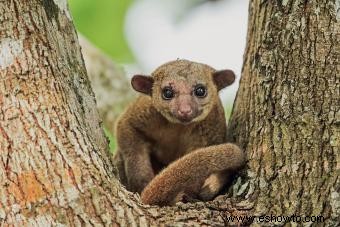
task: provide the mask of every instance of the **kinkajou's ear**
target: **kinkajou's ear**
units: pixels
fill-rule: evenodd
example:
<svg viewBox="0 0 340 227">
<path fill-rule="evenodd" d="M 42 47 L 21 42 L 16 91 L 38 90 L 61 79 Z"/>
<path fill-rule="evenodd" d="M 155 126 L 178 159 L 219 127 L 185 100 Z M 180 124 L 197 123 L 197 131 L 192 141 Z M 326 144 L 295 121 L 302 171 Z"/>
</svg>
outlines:
<svg viewBox="0 0 340 227">
<path fill-rule="evenodd" d="M 149 95 L 153 94 L 152 93 L 152 88 L 154 80 L 153 79 L 151 76 L 138 75 L 134 75 L 131 80 L 131 84 L 134 89 L 135 90 L 142 93 Z"/>
<path fill-rule="evenodd" d="M 213 73 L 213 79 L 218 91 L 232 84 L 235 80 L 235 75 L 233 71 L 231 70 L 221 70 Z"/>
</svg>

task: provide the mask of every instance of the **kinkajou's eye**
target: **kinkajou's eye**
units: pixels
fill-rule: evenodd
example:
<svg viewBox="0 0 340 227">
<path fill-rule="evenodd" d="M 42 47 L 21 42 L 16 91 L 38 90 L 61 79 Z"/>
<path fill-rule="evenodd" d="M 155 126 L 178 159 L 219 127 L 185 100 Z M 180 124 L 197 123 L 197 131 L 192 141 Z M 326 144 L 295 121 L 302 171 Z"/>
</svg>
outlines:
<svg viewBox="0 0 340 227">
<path fill-rule="evenodd" d="M 173 98 L 174 96 L 174 92 L 171 87 L 165 87 L 164 89 L 163 87 L 162 94 L 162 98 L 166 100 L 169 100 Z"/>
<path fill-rule="evenodd" d="M 207 95 L 207 91 L 206 87 L 200 84 L 196 86 L 194 91 L 194 95 L 200 98 L 202 98 L 206 96 Z"/>
</svg>

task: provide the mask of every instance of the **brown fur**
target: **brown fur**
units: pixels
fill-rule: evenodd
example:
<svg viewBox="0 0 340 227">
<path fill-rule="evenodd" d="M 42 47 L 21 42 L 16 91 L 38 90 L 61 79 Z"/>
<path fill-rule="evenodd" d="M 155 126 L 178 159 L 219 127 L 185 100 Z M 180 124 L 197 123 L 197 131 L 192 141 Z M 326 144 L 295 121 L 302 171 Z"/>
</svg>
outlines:
<svg viewBox="0 0 340 227">
<path fill-rule="evenodd" d="M 203 183 L 212 174 L 226 170 L 233 171 L 238 170 L 243 165 L 244 161 L 243 155 L 240 149 L 236 145 L 230 144 L 223 144 L 217 145 L 199 149 L 183 157 L 172 163 L 153 179 L 151 183 L 146 186 L 141 195 L 142 202 L 147 204 L 158 205 L 167 205 L 175 203 L 179 199 L 176 195 L 189 195 L 192 197 L 199 197 Z M 217 181 L 216 175 L 214 175 L 213 175 Z"/>
<path fill-rule="evenodd" d="M 178 60 L 164 64 L 154 71 L 151 77 L 136 75 L 132 80 L 132 85 L 134 89 L 143 93 L 135 102 L 130 105 L 120 118 L 116 126 L 117 143 L 118 147 L 115 159 L 119 172 L 121 181 L 129 190 L 141 193 L 143 202 L 147 203 L 163 205 L 171 204 L 181 198 L 182 194 L 191 197 L 197 197 L 205 200 L 212 199 L 226 183 L 228 173 L 237 169 L 243 164 L 244 160 L 243 154 L 236 145 L 226 144 L 226 124 L 223 107 L 218 96 L 218 91 L 233 82 L 234 74 L 230 70 L 217 71 L 209 66 L 184 60 Z M 202 98 L 197 97 L 193 94 L 193 90 L 197 84 L 203 84 L 207 89 L 206 97 Z M 171 87 L 176 95 L 170 100 L 163 100 L 161 91 L 166 87 Z M 159 170 L 168 165 L 173 163 L 156 177 Z M 211 145 L 224 144 L 217 146 Z"/>
</svg>

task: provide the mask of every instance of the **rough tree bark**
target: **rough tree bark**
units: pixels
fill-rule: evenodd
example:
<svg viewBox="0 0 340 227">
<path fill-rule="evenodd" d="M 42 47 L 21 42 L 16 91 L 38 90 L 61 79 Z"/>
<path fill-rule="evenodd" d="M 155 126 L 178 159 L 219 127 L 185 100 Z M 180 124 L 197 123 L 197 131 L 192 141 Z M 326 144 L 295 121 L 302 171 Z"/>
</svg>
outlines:
<svg viewBox="0 0 340 227">
<path fill-rule="evenodd" d="M 340 35 L 340 2 L 333 0 L 308 1 L 302 0 L 271 1 L 253 0 L 250 5 L 247 44 L 241 81 L 229 126 L 231 140 L 237 141 L 247 152 L 248 160 L 247 179 L 249 184 L 243 193 L 246 199 L 254 201 L 254 214 L 299 215 L 324 215 L 327 225 L 335 226 L 340 224 L 340 181 L 339 177 L 340 165 L 339 141 L 340 135 L 339 77 Z"/>
<path fill-rule="evenodd" d="M 338 36 L 339 27 L 336 21 L 337 5 L 332 1 L 313 2 L 285 1 L 280 5 L 267 1 L 255 0 L 251 2 L 247 48 L 242 80 L 231 122 L 232 138 L 240 143 L 248 153 L 249 165 L 244 177 L 236 183 L 234 193 L 248 199 L 239 203 L 237 199 L 227 200 L 223 197 L 210 203 L 180 204 L 175 207 L 158 208 L 140 205 L 138 197 L 126 191 L 117 181 L 95 105 L 95 100 L 87 77 L 76 34 L 64 0 L 0 0 L 0 219 L 0 223 L 6 225 L 109 225 L 118 226 L 203 225 L 222 226 L 226 224 L 225 215 L 244 213 L 255 203 L 255 214 L 279 214 L 324 214 L 329 225 L 335 224 L 339 213 L 339 152 L 339 107 L 338 102 L 339 72 L 338 57 L 339 53 Z"/>
<path fill-rule="evenodd" d="M 115 170 L 109 157 L 108 144 L 100 124 L 95 101 L 86 72 L 76 34 L 67 7 L 66 1 L 58 0 L 0 0 L 0 170 L 0 221 L 1 225 L 32 226 L 66 225 L 71 226 L 90 225 L 125 226 L 196 225 L 204 225 L 224 226 L 225 215 L 238 212 L 229 201 L 220 200 L 209 203 L 183 204 L 176 207 L 159 208 L 140 205 L 138 196 L 126 191 L 115 178 Z"/>
</svg>

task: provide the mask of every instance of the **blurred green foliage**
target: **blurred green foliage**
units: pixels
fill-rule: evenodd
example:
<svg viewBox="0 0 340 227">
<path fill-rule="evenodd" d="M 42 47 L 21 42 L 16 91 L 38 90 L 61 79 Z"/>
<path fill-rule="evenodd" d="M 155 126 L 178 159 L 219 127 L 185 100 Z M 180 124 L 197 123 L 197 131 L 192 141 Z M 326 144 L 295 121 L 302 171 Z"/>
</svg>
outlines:
<svg viewBox="0 0 340 227">
<path fill-rule="evenodd" d="M 122 63 L 128 63 L 133 62 L 134 58 L 127 44 L 124 33 L 124 21 L 126 12 L 128 8 L 133 0 L 103 0 L 99 1 L 89 0 L 69 0 L 68 2 L 76 29 L 91 41 L 96 46 L 109 55 L 115 62 Z M 110 150 L 113 154 L 116 146 L 116 141 L 112 134 L 105 128 L 103 129 L 110 142 L 109 144 Z"/>
<path fill-rule="evenodd" d="M 90 0 L 69 0 L 69 5 L 74 22 L 77 29 L 79 31 L 93 43 L 113 58 L 116 62 L 123 63 L 128 63 L 134 61 L 133 56 L 127 44 L 124 34 L 124 20 L 126 12 L 130 4 L 134 0 L 102 0 L 98 1 Z"/>
<path fill-rule="evenodd" d="M 113 153 L 114 153 L 116 146 L 116 141 L 112 134 L 108 129 L 104 127 L 104 132 L 105 134 L 108 138 L 110 142 L 109 143 L 110 152 Z"/>
<path fill-rule="evenodd" d="M 226 120 L 228 123 L 231 114 L 233 105 L 231 104 L 227 104 L 229 105 L 226 105 L 224 109 L 225 113 Z"/>
</svg>

